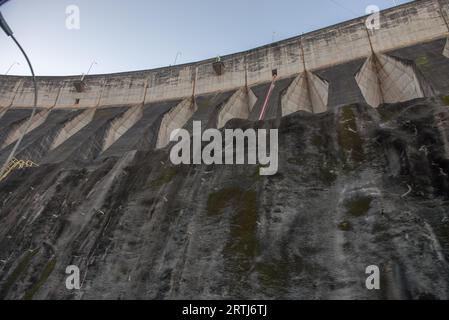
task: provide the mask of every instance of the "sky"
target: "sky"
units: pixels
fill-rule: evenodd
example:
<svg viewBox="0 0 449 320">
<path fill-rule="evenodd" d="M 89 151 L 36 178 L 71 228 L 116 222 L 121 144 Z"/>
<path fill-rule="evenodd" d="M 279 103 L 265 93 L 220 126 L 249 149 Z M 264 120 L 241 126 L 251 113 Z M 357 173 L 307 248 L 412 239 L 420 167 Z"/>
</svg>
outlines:
<svg viewBox="0 0 449 320">
<path fill-rule="evenodd" d="M 408 2 L 404 0 L 228 0 L 126 0 L 10 0 L 0 6 L 0 10 L 29 56 L 37 75 L 77 75 L 86 73 L 94 60 L 90 74 L 98 74 L 151 69 L 176 64 L 187 63 L 247 50 L 331 25 L 363 15 L 368 5 L 376 5 L 381 9 Z M 28 66 L 13 41 L 0 31 L 0 74 L 5 74 L 10 68 L 9 75 L 30 75 Z M 74 6 L 79 9 L 79 15 L 73 10 Z"/>
</svg>

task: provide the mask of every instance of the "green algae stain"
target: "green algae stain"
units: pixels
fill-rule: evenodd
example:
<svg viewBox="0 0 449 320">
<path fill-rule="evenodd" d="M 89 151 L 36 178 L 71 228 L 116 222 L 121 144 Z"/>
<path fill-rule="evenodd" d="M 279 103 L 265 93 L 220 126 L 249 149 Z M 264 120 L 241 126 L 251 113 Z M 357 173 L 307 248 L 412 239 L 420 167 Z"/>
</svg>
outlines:
<svg viewBox="0 0 449 320">
<path fill-rule="evenodd" d="M 14 285 L 21 275 L 27 271 L 31 262 L 32 259 L 39 250 L 40 249 L 36 249 L 32 251 L 28 251 L 8 278 L 7 279 L 0 292 L 0 298 L 4 298 L 8 292 L 10 288 Z"/>
<path fill-rule="evenodd" d="M 230 208 L 234 209 L 231 219 L 229 229 L 229 237 L 223 249 L 223 255 L 225 263 L 225 269 L 234 276 L 229 283 L 230 290 L 236 294 L 242 286 L 248 279 L 251 267 L 259 249 L 259 244 L 257 236 L 257 221 L 258 217 L 257 192 L 252 190 L 243 191 L 241 188 L 226 188 L 210 194 L 207 203 L 207 210 L 208 216 L 215 216 L 220 213 L 226 208 Z"/>
<path fill-rule="evenodd" d="M 207 99 L 198 99 L 196 102 L 196 103 L 198 110 L 206 109 L 210 106 L 211 102 L 210 100 L 212 100 L 209 98 Z"/>
<path fill-rule="evenodd" d="M 363 143 L 361 138 L 358 132 L 355 115 L 351 107 L 352 106 L 344 106 L 341 110 L 339 122 L 338 127 L 338 141 L 342 151 L 342 156 L 347 170 L 353 167 L 351 163 L 356 164 L 361 162 L 364 160 L 363 149 Z"/>
<path fill-rule="evenodd" d="M 318 147 L 322 146 L 324 142 L 322 137 L 319 135 L 314 135 L 311 140 L 312 145 L 313 145 L 318 148 Z"/>
<path fill-rule="evenodd" d="M 352 229 L 352 224 L 348 221 L 343 221 L 338 224 L 338 228 L 339 230 L 347 232 L 347 231 L 351 231 Z"/>
<path fill-rule="evenodd" d="M 149 185 L 152 189 L 156 189 L 159 188 L 168 183 L 175 177 L 177 173 L 177 169 L 173 167 L 169 167 L 162 170 L 161 174 L 155 179 L 151 181 L 150 181 Z"/>
<path fill-rule="evenodd" d="M 294 165 L 301 166 L 305 164 L 305 163 L 304 159 L 302 159 L 298 157 L 299 158 L 291 158 L 287 159 L 287 162 L 292 165 Z"/>
<path fill-rule="evenodd" d="M 56 264 L 56 258 L 52 258 L 54 259 L 50 260 L 44 269 L 39 279 L 25 294 L 23 298 L 25 300 L 31 300 L 33 297 L 47 280 L 49 276 L 50 276 L 54 269 Z"/>
<path fill-rule="evenodd" d="M 421 56 L 416 59 L 415 60 L 416 65 L 421 66 L 426 66 L 429 62 L 428 58 L 426 58 L 428 57 L 424 55 L 422 56 Z"/>
<path fill-rule="evenodd" d="M 367 213 L 371 206 L 372 198 L 369 196 L 359 196 L 355 198 L 347 201 L 346 200 L 345 206 L 349 214 L 356 217 L 359 217 Z"/>
<path fill-rule="evenodd" d="M 334 170 L 327 168 L 321 168 L 320 171 L 320 176 L 319 174 L 320 179 L 324 184 L 329 186 L 333 184 L 337 178 L 337 175 Z"/>
<path fill-rule="evenodd" d="M 213 193 L 209 194 L 207 205 L 207 212 L 209 216 L 214 216 L 220 214 L 224 208 L 225 208 L 235 199 L 237 199 L 242 192 L 240 188 L 225 188 Z"/>
<path fill-rule="evenodd" d="M 246 191 L 241 196 L 237 205 L 237 210 L 231 220 L 229 238 L 223 251 L 225 263 L 225 269 L 234 276 L 230 284 L 231 291 L 238 292 L 245 284 L 250 285 L 249 276 L 256 256 L 259 250 L 259 244 L 257 236 L 257 221 L 258 217 L 257 206 L 257 196 L 255 191 Z"/>
<path fill-rule="evenodd" d="M 441 99 L 444 105 L 449 106 L 449 96 L 442 96 Z"/>
<path fill-rule="evenodd" d="M 251 180 L 252 181 L 258 181 L 265 177 L 267 177 L 260 174 L 261 167 L 262 168 L 264 167 L 260 165 L 257 165 L 254 170 L 253 172 L 249 171 L 250 174 L 248 176 Z"/>
<path fill-rule="evenodd" d="M 271 260 L 258 263 L 255 268 L 258 273 L 261 282 L 265 288 L 270 288 L 275 289 L 277 294 L 287 292 L 289 284 L 288 282 L 291 267 L 295 267 L 297 273 L 301 272 L 303 267 L 300 263 L 296 264 L 291 263 L 288 261 L 278 261 L 274 259 L 269 259 Z"/>
</svg>

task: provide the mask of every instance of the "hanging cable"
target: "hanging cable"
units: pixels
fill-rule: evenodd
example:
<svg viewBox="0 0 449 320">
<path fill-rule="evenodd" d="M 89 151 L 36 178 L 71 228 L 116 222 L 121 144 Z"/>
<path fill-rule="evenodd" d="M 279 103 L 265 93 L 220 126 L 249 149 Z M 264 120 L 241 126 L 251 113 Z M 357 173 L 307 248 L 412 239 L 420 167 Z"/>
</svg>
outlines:
<svg viewBox="0 0 449 320">
<path fill-rule="evenodd" d="M 9 163 L 13 159 L 18 148 L 23 138 L 29 129 L 32 123 L 32 121 L 36 112 L 38 100 L 38 89 L 34 71 L 31 63 L 26 53 L 18 41 L 15 37 L 11 29 L 7 23 L 0 11 L 0 26 L 9 38 L 11 37 L 22 53 L 26 60 L 30 69 L 32 75 L 32 79 L 34 86 L 34 103 L 32 111 L 30 116 L 26 124 L 23 129 L 19 138 L 16 142 L 12 150 L 4 164 L 2 166 L 0 172 L 0 176 L 2 176 L 8 168 Z"/>
<path fill-rule="evenodd" d="M 330 1 L 341 8 L 346 10 L 350 12 L 356 16 L 360 15 L 361 14 L 357 13 L 353 10 L 341 4 L 335 0 L 328 0 Z"/>
</svg>

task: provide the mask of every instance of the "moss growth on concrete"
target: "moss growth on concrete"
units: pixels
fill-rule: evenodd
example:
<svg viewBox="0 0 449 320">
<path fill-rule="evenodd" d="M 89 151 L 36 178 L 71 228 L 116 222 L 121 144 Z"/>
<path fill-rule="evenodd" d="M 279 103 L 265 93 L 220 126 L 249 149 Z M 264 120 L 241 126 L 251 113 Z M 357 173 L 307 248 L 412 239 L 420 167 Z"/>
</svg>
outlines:
<svg viewBox="0 0 449 320">
<path fill-rule="evenodd" d="M 449 96 L 442 96 L 441 99 L 444 105 L 449 106 Z"/>
<path fill-rule="evenodd" d="M 207 212 L 209 216 L 219 215 L 225 207 L 229 205 L 231 201 L 238 198 L 242 191 L 241 189 L 237 188 L 225 188 L 213 193 L 209 194 L 207 205 Z"/>
<path fill-rule="evenodd" d="M 207 203 L 207 211 L 209 216 L 214 216 L 222 212 L 225 207 L 233 208 L 234 212 L 231 218 L 230 227 L 229 238 L 225 245 L 223 252 L 225 267 L 233 276 L 229 283 L 229 287 L 233 294 L 238 296 L 238 291 L 242 288 L 242 284 L 247 281 L 254 259 L 258 252 L 259 245 L 257 237 L 257 221 L 258 217 L 257 204 L 257 193 L 252 190 L 243 191 L 239 188 L 226 188 L 210 194 Z"/>
<path fill-rule="evenodd" d="M 290 164 L 294 165 L 301 166 L 305 164 L 305 160 L 302 158 L 296 157 L 298 158 L 291 158 L 287 159 L 287 162 Z"/>
<path fill-rule="evenodd" d="M 387 122 L 391 120 L 396 114 L 396 112 L 392 112 L 386 108 L 383 108 L 379 107 L 378 109 L 377 107 L 378 114 L 379 114 L 382 121 L 383 122 Z"/>
<path fill-rule="evenodd" d="M 359 163 L 364 160 L 363 147 L 363 143 L 361 138 L 358 132 L 355 115 L 351 107 L 352 106 L 345 106 L 341 108 L 339 123 L 338 126 L 338 141 L 341 148 L 343 160 L 345 164 L 346 168 L 352 167 L 351 162 L 355 164 Z"/>
<path fill-rule="evenodd" d="M 257 165 L 256 167 L 249 177 L 252 181 L 256 181 L 261 180 L 264 176 L 260 174 L 260 170 L 262 167 L 261 165 Z"/>
<path fill-rule="evenodd" d="M 367 213 L 371 206 L 372 198 L 369 196 L 359 196 L 357 197 L 346 201 L 345 206 L 346 208 L 348 213 L 353 216 L 358 217 L 363 215 Z"/>
<path fill-rule="evenodd" d="M 198 110 L 200 110 L 208 108 L 211 104 L 211 98 L 204 98 L 202 99 L 198 99 L 197 98 L 196 103 Z"/>
<path fill-rule="evenodd" d="M 338 224 L 338 228 L 339 230 L 347 232 L 347 231 L 351 231 L 352 229 L 352 224 L 348 221 L 343 221 Z"/>
<path fill-rule="evenodd" d="M 311 139 L 312 146 L 313 144 L 315 147 L 319 147 L 323 145 L 323 138 L 319 135 L 314 135 Z"/>
<path fill-rule="evenodd" d="M 163 169 L 160 175 L 155 179 L 151 181 L 150 181 L 149 185 L 152 189 L 156 189 L 159 188 L 168 183 L 175 177 L 177 173 L 177 169 L 173 167 L 169 167 L 164 169 Z"/>
<path fill-rule="evenodd" d="M 333 184 L 337 178 L 337 175 L 334 170 L 327 168 L 321 168 L 320 171 L 320 180 L 325 184 L 329 186 Z"/>
<path fill-rule="evenodd" d="M 422 56 L 421 56 L 415 59 L 415 61 L 416 65 L 421 66 L 426 66 L 429 62 L 428 58 L 426 58 L 428 57 L 424 55 Z"/>
<path fill-rule="evenodd" d="M 284 261 L 278 261 L 274 259 L 270 259 L 270 261 L 264 261 L 256 264 L 255 269 L 259 274 L 260 280 L 264 287 L 270 289 L 270 288 L 274 289 L 279 293 L 287 292 L 289 283 L 288 282 L 289 276 L 292 271 L 298 274 L 302 272 L 304 268 L 301 261 L 294 264 L 293 263 L 289 264 Z"/>
<path fill-rule="evenodd" d="M 225 247 L 224 252 L 225 258 L 233 265 L 232 269 L 241 271 L 242 272 L 249 272 L 253 259 L 257 252 L 258 247 L 257 234 L 256 236 L 258 215 L 257 208 L 257 196 L 256 191 L 251 191 L 240 192 L 237 203 L 236 204 L 237 210 L 232 219 L 230 227 L 230 237 Z"/>
<path fill-rule="evenodd" d="M 32 251 L 28 251 L 11 274 L 7 279 L 0 292 L 0 298 L 4 298 L 9 290 L 16 282 L 22 274 L 26 272 L 29 267 L 30 264 L 32 259 L 38 251 L 38 249 Z"/>
<path fill-rule="evenodd" d="M 56 258 L 54 258 L 48 262 L 43 271 L 39 279 L 25 294 L 23 298 L 25 300 L 31 300 L 33 297 L 47 280 L 49 276 L 50 276 L 54 269 L 56 264 Z"/>
</svg>

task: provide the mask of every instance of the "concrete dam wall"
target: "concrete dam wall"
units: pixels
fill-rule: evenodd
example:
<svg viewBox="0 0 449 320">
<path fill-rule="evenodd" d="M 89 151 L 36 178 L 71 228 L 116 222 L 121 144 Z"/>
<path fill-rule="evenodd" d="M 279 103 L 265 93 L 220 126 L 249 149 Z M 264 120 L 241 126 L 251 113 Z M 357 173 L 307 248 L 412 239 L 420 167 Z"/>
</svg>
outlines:
<svg viewBox="0 0 449 320">
<path fill-rule="evenodd" d="M 84 132 L 91 134 L 88 125 L 96 122 L 96 114 L 107 113 L 110 107 L 110 119 L 105 122 L 105 133 L 97 154 L 103 153 L 131 129 L 144 120 L 145 109 L 151 108 L 154 113 L 161 112 L 162 120 L 153 122 L 160 126 L 158 137 L 152 146 L 159 148 L 167 144 L 171 130 L 182 127 L 191 119 L 204 117 L 198 103 L 203 97 L 224 95 L 225 99 L 217 99 L 218 104 L 209 105 L 209 116 L 217 118 L 209 126 L 221 128 L 232 118 L 257 120 L 260 114 L 273 74 L 277 74 L 273 93 L 269 98 L 265 119 L 277 118 L 301 110 L 314 113 L 321 113 L 339 105 L 360 102 L 376 107 L 384 103 L 391 103 L 449 93 L 449 60 L 448 56 L 449 40 L 449 1 L 424 0 L 417 1 L 381 12 L 380 29 L 367 30 L 365 17 L 360 18 L 249 51 L 226 56 L 221 58 L 223 71 L 218 74 L 213 69 L 214 59 L 153 70 L 104 75 L 88 76 L 83 82 L 83 87 L 80 91 L 76 86 L 81 77 L 40 77 L 38 103 L 40 110 L 28 131 L 45 132 L 45 127 L 56 129 L 51 122 L 58 113 L 59 130 L 46 138 L 49 142 L 48 151 L 52 151 L 77 134 Z M 32 83 L 30 77 L 0 76 L 0 117 L 2 134 L 1 147 L 3 151 L 17 139 L 26 121 L 27 114 L 26 110 L 32 107 L 34 96 Z M 172 110 L 161 110 L 169 103 Z M 35 161 L 43 161 L 43 152 Z M 281 102 L 278 109 L 277 102 L 279 98 Z"/>
<path fill-rule="evenodd" d="M 221 57 L 221 65 L 214 59 L 153 70 L 88 76 L 80 83 L 80 76 L 39 77 L 38 110 L 16 154 L 16 159 L 31 160 L 38 165 L 14 171 L 0 183 L 0 299 L 268 299 L 449 299 L 449 0 L 419 0 L 380 12 L 380 30 L 366 30 L 366 16 L 248 51 Z M 259 165 L 172 165 L 169 159 L 170 132 L 181 127 L 190 130 L 198 119 L 204 128 L 276 128 L 279 132 L 279 170 L 275 176 L 259 176 Z M 25 128 L 33 102 L 33 87 L 30 77 L 0 76 L 0 162 L 4 162 Z M 73 291 L 65 289 L 65 268 L 71 264 L 80 267 L 82 289 Z M 365 268 L 375 263 L 381 270 L 381 290 L 367 291 Z"/>
<path fill-rule="evenodd" d="M 86 110 L 92 108 L 96 110 L 108 107 L 135 108 L 139 110 L 127 112 L 115 119 L 114 130 L 108 128 L 108 135 L 100 150 L 105 151 L 143 117 L 143 109 L 152 104 L 163 104 L 167 101 L 180 100 L 175 109 L 164 115 L 156 147 L 161 147 L 166 144 L 167 129 L 181 127 L 195 114 L 198 99 L 204 96 L 233 92 L 227 101 L 219 101 L 224 105 L 217 106 L 218 117 L 215 126 L 221 128 L 231 118 L 256 119 L 266 94 L 265 87 L 276 72 L 275 92 L 270 98 L 266 119 L 274 118 L 302 110 L 318 114 L 339 105 L 360 102 L 376 107 L 383 103 L 392 103 L 449 92 L 447 80 L 448 68 L 449 1 L 417 1 L 381 12 L 380 29 L 367 30 L 364 17 L 259 48 L 222 57 L 223 69 L 222 74 L 217 74 L 213 67 L 214 59 L 153 70 L 117 74 L 88 76 L 84 81 L 83 89 L 78 91 L 75 85 L 79 77 L 39 77 L 38 105 L 41 109 L 29 130 L 33 130 L 44 124 L 50 114 L 62 108 L 68 116 L 86 108 L 84 116 L 67 119 L 64 126 L 51 143 L 51 150 L 81 130 L 94 119 L 94 112 Z M 32 108 L 34 96 L 32 83 L 29 77 L 0 76 L 0 116 L 11 114 L 21 109 Z M 18 116 L 2 142 L 2 149 L 13 143 L 21 130 L 20 119 L 26 120 Z M 272 102 L 281 98 L 281 108 L 277 111 Z M 9 125 L 7 121 L 2 126 L 3 131 Z"/>
</svg>

